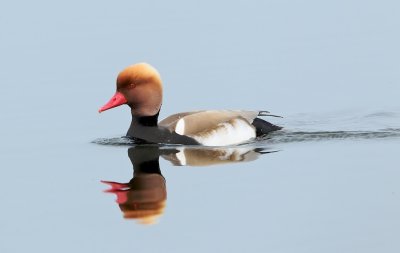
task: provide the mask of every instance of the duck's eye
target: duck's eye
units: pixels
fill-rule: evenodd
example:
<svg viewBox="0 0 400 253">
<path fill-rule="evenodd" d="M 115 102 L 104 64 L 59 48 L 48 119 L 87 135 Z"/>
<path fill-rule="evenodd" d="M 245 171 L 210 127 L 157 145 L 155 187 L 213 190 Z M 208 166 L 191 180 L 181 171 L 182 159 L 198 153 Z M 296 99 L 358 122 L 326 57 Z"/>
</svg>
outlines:
<svg viewBox="0 0 400 253">
<path fill-rule="evenodd" d="M 136 84 L 134 83 L 130 83 L 129 86 L 129 88 L 135 88 L 136 86 Z"/>
</svg>

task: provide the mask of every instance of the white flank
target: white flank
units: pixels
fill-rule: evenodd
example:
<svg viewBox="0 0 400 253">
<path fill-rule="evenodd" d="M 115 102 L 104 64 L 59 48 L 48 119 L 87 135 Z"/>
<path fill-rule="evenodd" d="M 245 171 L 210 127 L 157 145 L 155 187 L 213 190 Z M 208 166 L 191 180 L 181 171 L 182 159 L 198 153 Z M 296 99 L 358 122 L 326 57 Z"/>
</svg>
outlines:
<svg viewBox="0 0 400 253">
<path fill-rule="evenodd" d="M 181 166 L 185 166 L 187 162 L 186 159 L 186 157 L 184 151 L 186 149 L 182 148 L 178 148 L 179 152 L 175 154 Z"/>
<path fill-rule="evenodd" d="M 256 137 L 256 133 L 254 127 L 248 123 L 245 119 L 237 118 L 238 119 L 233 119 L 227 122 L 221 123 L 214 128 L 191 136 L 193 138 L 203 145 L 210 146 L 222 146 L 238 144 L 249 140 Z"/>
<path fill-rule="evenodd" d="M 180 119 L 176 124 L 175 131 L 177 134 L 184 135 L 185 125 L 184 119 Z"/>
</svg>

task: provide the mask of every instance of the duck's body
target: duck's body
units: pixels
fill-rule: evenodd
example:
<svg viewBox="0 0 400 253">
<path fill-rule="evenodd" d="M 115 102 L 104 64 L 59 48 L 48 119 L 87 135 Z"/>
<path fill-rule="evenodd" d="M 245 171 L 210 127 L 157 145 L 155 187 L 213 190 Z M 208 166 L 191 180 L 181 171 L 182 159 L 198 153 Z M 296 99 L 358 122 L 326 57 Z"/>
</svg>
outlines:
<svg viewBox="0 0 400 253">
<path fill-rule="evenodd" d="M 213 110 L 205 111 L 185 112 L 172 115 L 159 122 L 157 120 L 158 114 L 148 117 L 133 117 L 131 125 L 127 133 L 127 136 L 135 138 L 141 141 L 156 143 L 181 144 L 190 145 L 221 146 L 239 144 L 281 128 L 256 117 L 263 113 L 262 112 L 254 111 Z"/>
<path fill-rule="evenodd" d="M 257 117 L 260 116 L 274 116 L 265 111 L 219 110 L 208 110 L 180 113 L 172 115 L 159 122 L 158 117 L 161 106 L 162 98 L 162 90 L 161 79 L 158 73 L 154 68 L 147 64 L 141 63 L 129 67 L 120 73 L 117 80 L 117 92 L 109 102 L 99 110 L 100 112 L 123 104 L 127 104 L 131 107 L 132 117 L 132 122 L 126 135 L 142 142 L 153 143 L 216 146 L 221 146 L 239 144 L 274 131 L 282 128 L 272 124 Z"/>
</svg>

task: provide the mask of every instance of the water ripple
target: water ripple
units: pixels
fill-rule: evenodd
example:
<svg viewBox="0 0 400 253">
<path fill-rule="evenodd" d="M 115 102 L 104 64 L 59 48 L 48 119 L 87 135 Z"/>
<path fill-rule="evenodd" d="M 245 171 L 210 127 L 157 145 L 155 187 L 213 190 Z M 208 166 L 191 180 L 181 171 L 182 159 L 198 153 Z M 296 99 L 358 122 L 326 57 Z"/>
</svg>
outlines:
<svg viewBox="0 0 400 253">
<path fill-rule="evenodd" d="M 123 136 L 121 137 L 103 138 L 99 138 L 92 141 L 92 143 L 101 145 L 118 146 L 131 146 L 137 144 L 131 139 Z"/>
<path fill-rule="evenodd" d="M 269 142 L 270 143 L 284 143 L 297 142 L 320 141 L 334 140 L 359 139 L 372 139 L 395 138 L 400 138 L 400 129 L 389 128 L 376 131 L 280 131 L 260 139 L 260 140 Z"/>
</svg>

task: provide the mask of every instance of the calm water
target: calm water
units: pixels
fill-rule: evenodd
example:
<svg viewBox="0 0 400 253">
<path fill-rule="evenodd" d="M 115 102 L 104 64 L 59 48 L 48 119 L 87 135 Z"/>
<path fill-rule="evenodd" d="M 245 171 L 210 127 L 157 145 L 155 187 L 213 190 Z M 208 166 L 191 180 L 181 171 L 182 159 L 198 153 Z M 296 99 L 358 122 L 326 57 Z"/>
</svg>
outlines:
<svg viewBox="0 0 400 253">
<path fill-rule="evenodd" d="M 400 187 L 397 181 L 400 175 L 398 150 L 400 142 L 400 132 L 396 125 L 382 129 L 329 131 L 321 126 L 320 131 L 300 130 L 286 126 L 286 130 L 275 134 L 266 139 L 237 147 L 209 149 L 205 148 L 156 146 L 133 146 L 124 138 L 102 138 L 81 143 L 72 141 L 42 145 L 28 145 L 23 142 L 3 152 L 3 161 L 9 166 L 2 169 L 3 180 L 1 193 L 3 205 L 1 221 L 2 241 L 2 252 L 19 252 L 32 249 L 48 252 L 94 251 L 107 252 L 112 250 L 154 252 L 166 250 L 200 252 L 212 250 L 237 252 L 250 249 L 256 252 L 272 251 L 283 252 L 355 252 L 393 252 L 400 247 L 397 237 L 400 231 Z M 387 116 L 367 116 L 368 120 L 379 120 L 386 123 L 392 120 L 399 122 L 398 112 Z M 183 155 L 186 166 L 181 166 Z M 304 121 L 312 127 L 316 124 Z"/>
<path fill-rule="evenodd" d="M 103 3 L 70 1 L 65 3 L 42 1 L 2 4 L 0 11 L 0 68 L 0 126 L 1 182 L 0 252 L 305 252 L 400 252 L 400 214 L 400 101 L 400 66 L 399 3 L 395 1 L 368 2 L 348 1 L 323 2 L 310 0 L 298 2 L 270 1 L 239 1 L 235 3 L 207 1 L 184 3 L 169 1 Z M 176 112 L 211 108 L 268 110 L 284 119 L 270 118 L 273 123 L 284 126 L 284 130 L 242 146 L 211 149 L 174 146 L 135 146 L 123 137 L 130 123 L 128 107 L 117 108 L 99 115 L 96 110 L 114 93 L 116 75 L 124 66 L 146 60 L 159 69 L 164 81 L 165 91 L 161 118 Z"/>
</svg>

